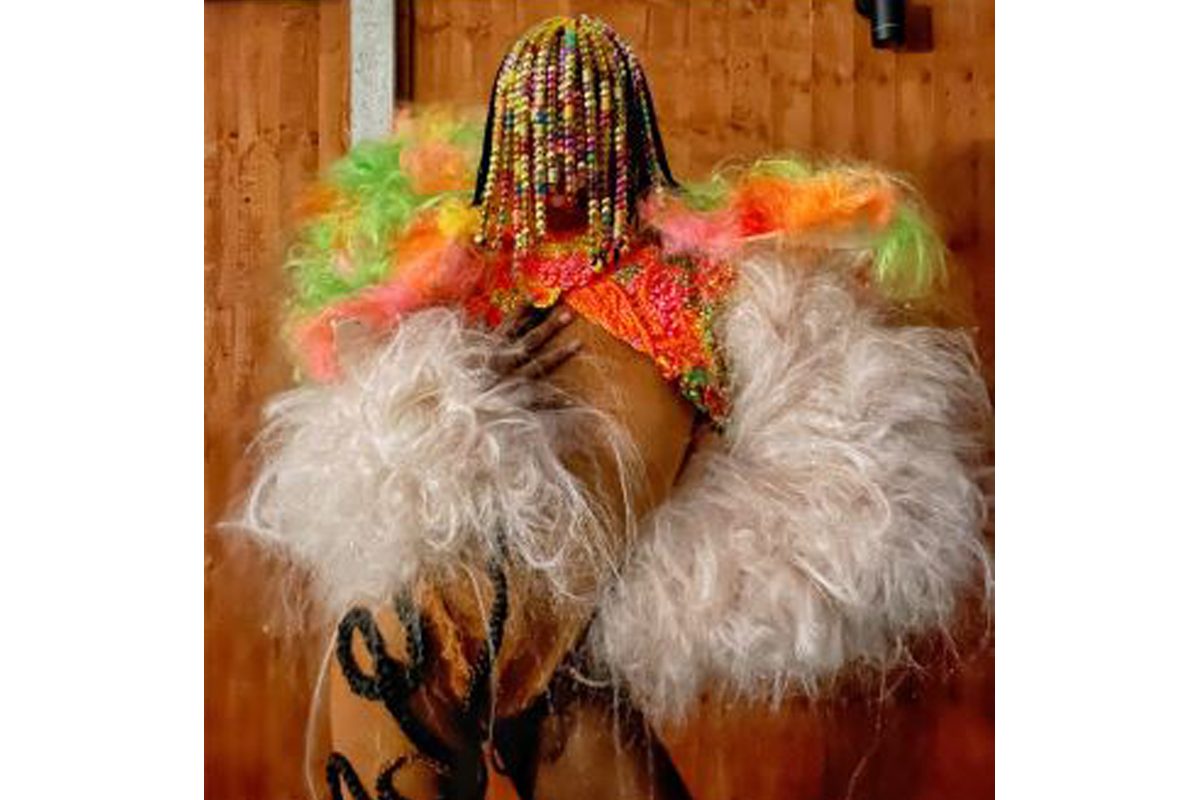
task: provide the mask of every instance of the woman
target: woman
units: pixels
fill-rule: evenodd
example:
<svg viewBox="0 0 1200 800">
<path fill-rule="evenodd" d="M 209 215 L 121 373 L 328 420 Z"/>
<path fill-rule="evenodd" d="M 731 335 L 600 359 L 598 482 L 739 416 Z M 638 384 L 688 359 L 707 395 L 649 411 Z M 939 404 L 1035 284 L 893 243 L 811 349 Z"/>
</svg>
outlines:
<svg viewBox="0 0 1200 800">
<path fill-rule="evenodd" d="M 330 681 L 333 746 L 325 774 L 332 797 L 479 797 L 492 770 L 507 773 L 522 796 L 685 796 L 684 787 L 638 715 L 660 722 L 685 715 L 706 688 L 748 699 L 811 691 L 855 665 L 885 667 L 903 653 L 907 638 L 947 624 L 959 592 L 986 569 L 981 495 L 973 479 L 989 405 L 966 336 L 897 323 L 895 310 L 924 296 L 942 278 L 943 253 L 904 186 L 873 169 L 770 159 L 684 189 L 671 176 L 644 73 L 628 46 L 603 22 L 585 17 L 550 19 L 525 34 L 505 56 L 493 89 L 473 198 L 456 191 L 471 134 L 437 118 L 412 119 L 394 142 L 357 148 L 310 197 L 310 215 L 290 264 L 296 284 L 293 337 L 311 382 L 279 397 L 268 410 L 262 467 L 250 494 L 245 525 L 312 573 L 323 606 L 337 622 Z"/>
</svg>

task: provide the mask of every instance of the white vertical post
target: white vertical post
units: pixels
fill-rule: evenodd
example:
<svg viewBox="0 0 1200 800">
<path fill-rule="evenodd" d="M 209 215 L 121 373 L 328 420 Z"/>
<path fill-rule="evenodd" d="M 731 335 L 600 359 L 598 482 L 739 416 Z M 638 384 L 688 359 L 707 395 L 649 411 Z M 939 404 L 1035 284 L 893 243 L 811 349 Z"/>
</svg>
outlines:
<svg viewBox="0 0 1200 800">
<path fill-rule="evenodd" d="M 393 113 L 395 66 L 395 26 L 394 0 L 350 0 L 350 37 L 351 59 L 350 94 L 350 136 L 352 144 L 367 139 L 384 137 L 391 131 Z"/>
</svg>

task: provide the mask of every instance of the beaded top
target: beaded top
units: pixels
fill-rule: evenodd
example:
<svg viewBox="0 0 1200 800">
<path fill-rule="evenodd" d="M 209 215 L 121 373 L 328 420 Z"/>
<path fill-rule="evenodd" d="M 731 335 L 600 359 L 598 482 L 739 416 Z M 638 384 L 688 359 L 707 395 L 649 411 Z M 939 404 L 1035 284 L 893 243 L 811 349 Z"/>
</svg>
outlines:
<svg viewBox="0 0 1200 800">
<path fill-rule="evenodd" d="M 470 317 L 494 325 L 530 304 L 542 308 L 564 303 L 620 340 L 653 359 L 663 377 L 677 387 L 681 394 L 719 425 L 730 408 L 725 366 L 714 332 L 714 324 L 734 284 L 734 271 L 728 262 L 690 253 L 667 255 L 654 239 L 632 239 L 618 263 L 594 270 L 584 246 L 577 241 L 549 239 L 519 260 L 508 250 L 486 254 L 481 283 L 464 305 Z"/>
</svg>

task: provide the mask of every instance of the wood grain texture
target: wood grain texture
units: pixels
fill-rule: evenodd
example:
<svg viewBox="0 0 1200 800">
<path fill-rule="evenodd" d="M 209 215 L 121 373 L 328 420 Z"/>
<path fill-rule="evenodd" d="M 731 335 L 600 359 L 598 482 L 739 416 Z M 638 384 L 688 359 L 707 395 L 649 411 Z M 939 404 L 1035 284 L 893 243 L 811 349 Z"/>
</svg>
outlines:
<svg viewBox="0 0 1200 800">
<path fill-rule="evenodd" d="M 209 798 L 297 798 L 305 796 L 302 781 L 305 718 L 315 663 L 314 644 L 285 636 L 273 610 L 273 596 L 285 577 L 281 566 L 253 548 L 213 534 L 215 524 L 226 512 L 245 467 L 241 459 L 254 432 L 263 398 L 287 384 L 289 373 L 278 339 L 282 260 L 291 203 L 320 167 L 343 153 L 347 144 L 348 17 L 346 0 L 205 2 L 205 514 L 209 532 L 205 544 L 205 791 Z"/>
<path fill-rule="evenodd" d="M 414 0 L 411 86 L 417 102 L 483 103 L 502 53 L 523 30 L 549 14 L 588 12 L 604 17 L 628 38 L 647 66 L 672 164 L 682 177 L 698 177 L 724 158 L 784 150 L 874 159 L 908 175 L 929 201 L 962 268 L 959 288 L 991 373 L 994 215 L 994 0 L 930 0 L 935 49 L 923 54 L 873 51 L 865 22 L 854 15 L 852 0 Z M 280 272 L 289 208 L 299 189 L 346 148 L 348 127 L 348 0 L 229 0 L 205 3 L 205 510 L 210 529 L 228 506 L 245 468 L 240 459 L 255 429 L 262 400 L 290 377 L 277 342 Z M 697 800 L 724 798 L 984 798 L 992 796 L 992 653 L 969 645 L 952 666 L 945 663 L 923 676 L 892 676 L 869 689 L 843 693 L 817 706 L 795 700 L 776 710 L 708 701 L 688 724 L 663 733 Z M 269 800 L 306 797 L 301 775 L 306 707 L 321 643 L 295 641 L 282 634 L 267 602 L 284 578 L 281 565 L 255 550 L 210 535 L 206 540 L 205 627 L 206 797 Z"/>
</svg>

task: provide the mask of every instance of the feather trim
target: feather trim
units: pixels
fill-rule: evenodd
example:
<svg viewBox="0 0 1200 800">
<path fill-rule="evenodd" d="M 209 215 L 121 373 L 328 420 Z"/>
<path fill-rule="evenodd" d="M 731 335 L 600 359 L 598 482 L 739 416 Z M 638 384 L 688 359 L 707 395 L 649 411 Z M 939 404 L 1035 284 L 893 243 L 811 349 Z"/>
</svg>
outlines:
<svg viewBox="0 0 1200 800">
<path fill-rule="evenodd" d="M 627 448 L 620 429 L 602 413 L 558 399 L 547 408 L 544 385 L 497 377 L 487 366 L 505 341 L 465 325 L 460 313 L 436 307 L 405 316 L 384 346 L 372 345 L 347 363 L 345 379 L 331 385 L 304 385 L 276 396 L 267 408 L 265 428 L 256 444 L 262 461 L 238 526 L 284 552 L 289 559 L 312 573 L 322 609 L 334 615 L 356 601 L 380 602 L 411 585 L 415 576 L 495 552 L 502 537 L 512 562 L 546 577 L 560 595 L 570 596 L 575 587 L 610 581 L 619 559 L 607 543 L 621 539 L 605 533 L 626 520 L 610 520 L 562 461 L 584 447 L 611 445 L 621 458 Z"/>
<path fill-rule="evenodd" d="M 916 196 L 900 179 L 868 165 L 834 164 L 819 167 L 794 158 L 776 157 L 762 159 L 744 167 L 730 167 L 717 171 L 707 182 L 687 185 L 678 193 L 660 193 L 649 196 L 640 210 L 645 223 L 658 231 L 667 253 L 698 253 L 714 258 L 731 258 L 751 240 L 772 235 L 800 244 L 861 251 L 872 268 L 865 273 L 871 285 L 890 300 L 913 300 L 926 294 L 946 281 L 945 250 L 926 218 L 925 211 Z"/>
<path fill-rule="evenodd" d="M 980 532 L 985 508 L 971 468 L 981 451 L 978 434 L 989 420 L 989 401 L 967 336 L 930 328 L 885 326 L 852 294 L 843 275 L 801 267 L 777 255 L 759 255 L 740 262 L 739 285 L 724 325 L 723 340 L 732 365 L 733 413 L 724 436 L 707 440 L 691 459 L 671 499 L 645 520 L 631 564 L 604 602 L 593 630 L 593 649 L 655 720 L 679 718 L 710 685 L 737 696 L 778 698 L 785 691 L 815 690 L 821 681 L 853 661 L 884 665 L 902 653 L 905 636 L 948 623 L 960 591 L 989 564 Z"/>
</svg>

